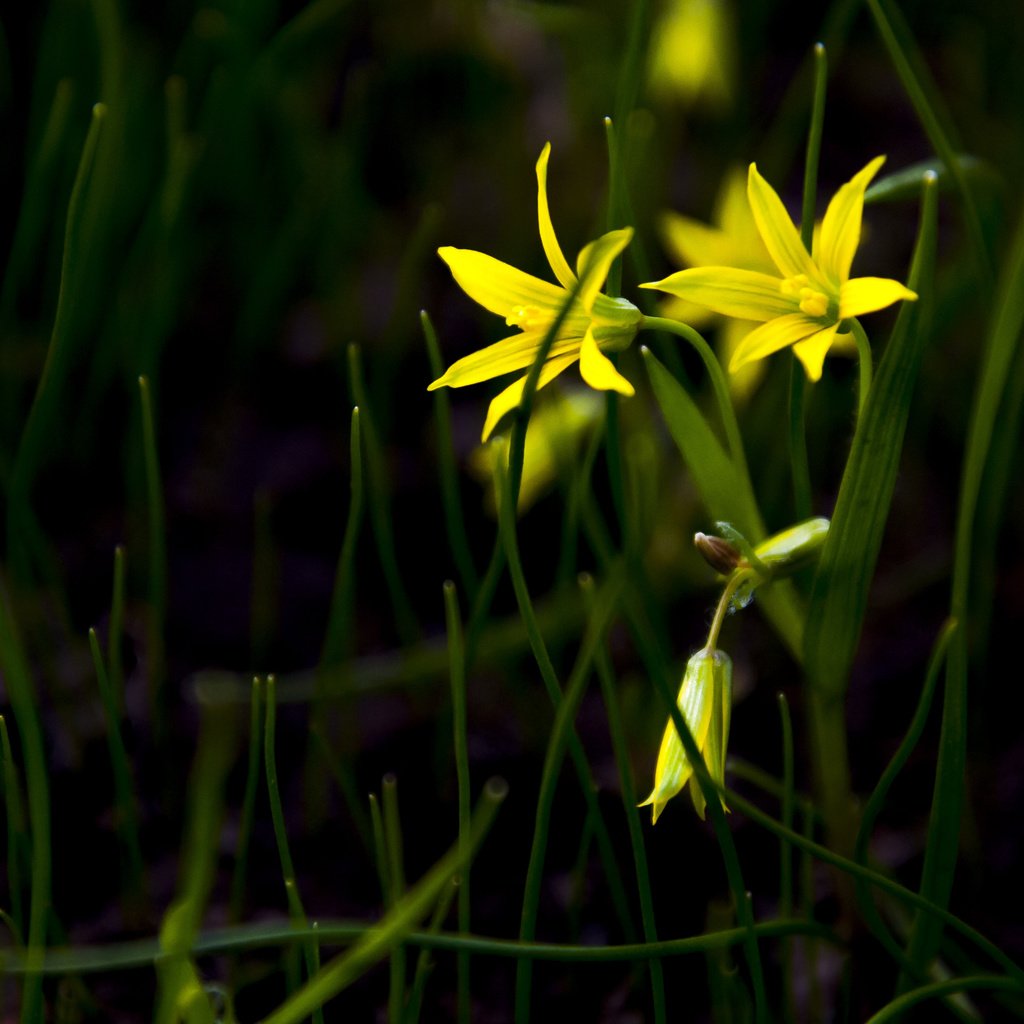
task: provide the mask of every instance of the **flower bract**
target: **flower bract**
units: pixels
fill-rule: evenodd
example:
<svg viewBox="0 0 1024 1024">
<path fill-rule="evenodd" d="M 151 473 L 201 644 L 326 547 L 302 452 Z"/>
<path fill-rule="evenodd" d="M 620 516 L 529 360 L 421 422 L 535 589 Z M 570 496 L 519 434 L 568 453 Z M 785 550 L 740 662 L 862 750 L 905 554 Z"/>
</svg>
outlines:
<svg viewBox="0 0 1024 1024">
<path fill-rule="evenodd" d="M 481 437 L 486 440 L 503 415 L 519 405 L 528 372 L 548 332 L 567 303 L 571 302 L 541 369 L 536 387 L 543 387 L 578 360 L 583 381 L 596 390 L 613 390 L 630 397 L 634 392 L 632 385 L 619 373 L 605 353 L 626 349 L 638 330 L 643 315 L 628 301 L 600 293 L 613 262 L 632 240 L 632 227 L 611 231 L 585 246 L 578 256 L 575 273 L 563 255 L 552 225 L 547 199 L 546 178 L 551 144 L 546 144 L 537 162 L 539 228 L 542 245 L 558 285 L 544 281 L 480 252 L 446 246 L 437 250 L 459 285 L 476 302 L 501 317 L 519 332 L 456 361 L 443 375 L 429 385 L 428 391 L 443 386 L 458 387 L 477 383 L 517 371 L 527 371 L 491 401 Z"/>
<path fill-rule="evenodd" d="M 732 689 L 732 660 L 721 650 L 704 648 L 689 659 L 677 700 L 678 707 L 703 757 L 711 778 L 720 785 L 724 783 L 725 759 L 731 713 Z M 667 802 L 689 782 L 691 798 L 700 817 L 704 818 L 706 802 L 674 723 L 670 717 L 665 730 L 657 761 L 654 787 L 650 795 L 640 806 L 652 805 L 652 820 L 656 822 Z"/>
<path fill-rule="evenodd" d="M 751 163 L 746 194 L 757 229 L 774 265 L 774 273 L 729 266 L 704 266 L 687 269 L 640 287 L 657 288 L 730 317 L 761 323 L 745 336 L 732 355 L 729 366 L 731 372 L 791 345 L 812 381 L 820 378 L 825 357 L 845 320 L 885 308 L 897 301 L 917 299 L 917 295 L 896 280 L 874 277 L 850 278 L 851 265 L 860 240 L 864 192 L 885 159 L 878 156 L 836 192 L 828 207 L 809 254 L 779 196 Z"/>
</svg>

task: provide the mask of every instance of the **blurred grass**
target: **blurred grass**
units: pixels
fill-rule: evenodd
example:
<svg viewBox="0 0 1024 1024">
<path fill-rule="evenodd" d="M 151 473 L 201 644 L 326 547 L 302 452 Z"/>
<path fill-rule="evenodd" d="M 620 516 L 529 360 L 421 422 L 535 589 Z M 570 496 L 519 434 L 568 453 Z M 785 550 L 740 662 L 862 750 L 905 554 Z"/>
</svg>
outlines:
<svg viewBox="0 0 1024 1024">
<path fill-rule="evenodd" d="M 1021 256 L 1019 178 L 1024 167 L 1022 27 L 994 0 L 968 8 L 886 0 L 799 10 L 770 1 L 727 5 L 736 80 L 728 104 L 652 90 L 645 69 L 668 2 L 361 4 L 336 0 L 149 8 L 115 0 L 57 0 L 0 18 L 0 112 L 8 143 L 0 169 L 0 492 L 6 524 L 0 616 L 5 837 L 0 904 L 5 927 L 3 1014 L 32 1022 L 60 1010 L 86 1020 L 214 1020 L 218 986 L 230 985 L 224 1019 L 301 1019 L 317 1009 L 403 1019 L 511 1019 L 518 957 L 521 1017 L 712 1019 L 718 1007 L 778 1016 L 889 1019 L 916 1001 L 966 993 L 957 1015 L 1022 1015 L 1021 946 L 1008 910 L 1022 851 L 1020 743 L 997 667 L 1014 656 L 1020 593 Z M 855 372 L 838 358 L 805 397 L 809 508 L 836 516 L 820 571 L 757 598 L 770 626 L 748 612 L 724 628 L 739 680 L 733 739 L 739 792 L 730 819 L 707 829 L 674 804 L 654 832 L 636 814 L 679 669 L 701 639 L 713 589 L 687 538 L 722 517 L 755 539 L 792 520 L 786 435 L 788 368 L 775 367 L 732 426 L 704 353 L 663 334 L 617 357 L 639 397 L 616 401 L 571 473 L 517 521 L 514 499 L 496 526 L 464 470 L 492 388 L 425 393 L 444 365 L 507 330 L 460 294 L 432 251 L 440 242 L 479 249 L 543 277 L 531 164 L 549 139 L 560 169 L 551 186 L 558 233 L 571 251 L 609 225 L 633 224 L 638 235 L 609 289 L 637 300 L 636 283 L 670 271 L 651 234 L 662 208 L 704 218 L 727 167 L 757 159 L 795 210 L 816 40 L 830 53 L 818 196 L 879 151 L 890 157 L 866 219 L 864 266 L 899 277 L 911 254 L 922 170 L 935 169 L 941 186 L 931 327 L 913 310 L 870 330 L 879 369 L 855 431 Z M 874 845 L 824 843 L 799 665 L 806 645 L 809 675 L 833 680 L 855 793 L 888 792 L 870 805 Z M 811 856 L 877 893 L 890 941 L 843 933 Z M 917 706 L 933 641 L 948 613 L 961 625 L 949 641 L 942 726 Z M 470 825 L 468 795 L 497 773 L 511 788 L 488 842 L 476 849 L 498 789 Z M 293 929 L 283 929 L 282 873 L 292 879 Z M 271 815 L 257 796 L 262 768 L 276 779 Z M 315 949 L 340 940 L 349 951 L 318 969 Z M 275 671 L 276 701 L 250 682 Z M 557 770 L 568 743 L 578 781 Z M 741 944 L 740 957 L 687 958 Z M 591 573 L 589 611 L 574 580 Z M 845 1000 L 830 970 L 851 970 Z M 249 721 L 248 765 L 237 753 Z M 882 774 L 899 747 L 902 771 Z"/>
</svg>

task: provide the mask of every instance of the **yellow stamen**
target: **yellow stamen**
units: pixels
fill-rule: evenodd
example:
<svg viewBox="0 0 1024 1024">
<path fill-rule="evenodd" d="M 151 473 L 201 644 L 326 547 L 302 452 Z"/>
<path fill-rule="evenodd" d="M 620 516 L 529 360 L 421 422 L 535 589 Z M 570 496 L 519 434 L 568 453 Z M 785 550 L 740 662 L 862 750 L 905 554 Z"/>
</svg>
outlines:
<svg viewBox="0 0 1024 1024">
<path fill-rule="evenodd" d="M 828 296 L 809 287 L 802 287 L 799 292 L 800 300 L 799 307 L 802 312 L 811 317 L 822 317 L 826 315 L 829 307 Z"/>
</svg>

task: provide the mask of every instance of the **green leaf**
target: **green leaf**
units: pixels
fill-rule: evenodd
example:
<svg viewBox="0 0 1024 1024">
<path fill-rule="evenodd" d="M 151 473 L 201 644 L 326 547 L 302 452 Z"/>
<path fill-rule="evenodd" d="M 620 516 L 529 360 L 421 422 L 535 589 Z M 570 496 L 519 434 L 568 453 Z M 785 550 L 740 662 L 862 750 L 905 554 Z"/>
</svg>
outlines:
<svg viewBox="0 0 1024 1024">
<path fill-rule="evenodd" d="M 748 476 L 737 469 L 691 396 L 645 346 L 642 350 L 657 401 L 674 440 L 693 477 L 711 519 L 728 521 L 754 543 L 763 539 L 766 531 Z M 802 615 L 790 582 L 782 581 L 760 589 L 758 598 L 765 614 L 796 659 L 801 660 Z"/>
<path fill-rule="evenodd" d="M 860 633 L 868 594 L 891 501 L 914 386 L 928 336 L 924 326 L 931 289 L 932 265 L 934 260 L 936 196 L 935 179 L 930 177 L 925 187 L 921 226 L 910 275 L 910 286 L 923 294 L 916 303 L 904 303 L 857 427 L 829 531 L 813 583 L 804 641 L 805 666 L 811 683 L 825 695 L 838 700 L 845 694 L 849 672 Z"/>
</svg>

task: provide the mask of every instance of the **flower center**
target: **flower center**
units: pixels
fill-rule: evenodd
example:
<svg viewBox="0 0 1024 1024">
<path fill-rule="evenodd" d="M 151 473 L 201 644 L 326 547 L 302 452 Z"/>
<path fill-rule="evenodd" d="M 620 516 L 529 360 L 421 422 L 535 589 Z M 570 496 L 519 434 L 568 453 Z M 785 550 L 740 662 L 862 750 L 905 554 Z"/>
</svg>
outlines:
<svg viewBox="0 0 1024 1024">
<path fill-rule="evenodd" d="M 521 305 L 512 308 L 505 320 L 507 325 L 517 327 L 524 331 L 545 326 L 550 322 L 550 317 L 544 315 L 539 308 L 529 305 Z"/>
<path fill-rule="evenodd" d="M 798 299 L 800 311 L 811 318 L 825 318 L 829 313 L 830 304 L 828 295 L 812 286 L 807 275 L 801 274 L 782 281 L 781 290 L 783 294 Z"/>
</svg>

